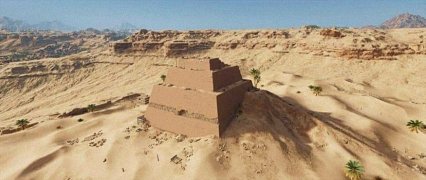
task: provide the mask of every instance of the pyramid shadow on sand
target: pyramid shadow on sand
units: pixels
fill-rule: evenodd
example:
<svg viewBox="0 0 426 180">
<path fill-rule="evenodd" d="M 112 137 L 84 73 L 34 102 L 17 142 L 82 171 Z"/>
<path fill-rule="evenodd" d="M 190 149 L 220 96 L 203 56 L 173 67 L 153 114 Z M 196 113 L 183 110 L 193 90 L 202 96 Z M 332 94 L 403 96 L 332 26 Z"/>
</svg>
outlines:
<svg viewBox="0 0 426 180">
<path fill-rule="evenodd" d="M 306 109 L 295 100 L 288 97 L 280 97 L 270 92 L 263 90 L 254 92 L 250 92 L 246 94 L 242 107 L 242 114 L 234 120 L 228 129 L 224 134 L 223 138 L 238 138 L 246 134 L 252 134 L 261 133 L 271 135 L 280 145 L 284 152 L 288 152 L 292 147 L 300 155 L 306 159 L 311 158 L 313 148 L 315 143 L 313 136 L 308 132 L 321 125 L 321 132 L 315 134 L 315 136 L 326 136 L 326 134 L 332 134 L 341 147 L 357 159 L 361 156 L 360 152 L 354 151 L 360 146 L 364 149 L 369 150 L 375 153 L 379 156 L 386 157 L 388 165 L 400 161 L 404 166 L 412 167 L 417 165 L 397 152 L 393 151 L 391 145 L 385 141 L 384 134 L 378 131 L 373 132 L 376 137 L 375 140 L 361 134 L 351 127 L 346 125 L 342 120 L 332 117 L 330 113 L 317 112 Z M 418 166 L 421 172 L 426 173 L 426 168 Z M 379 124 L 381 126 L 387 127 L 383 124 Z"/>
</svg>

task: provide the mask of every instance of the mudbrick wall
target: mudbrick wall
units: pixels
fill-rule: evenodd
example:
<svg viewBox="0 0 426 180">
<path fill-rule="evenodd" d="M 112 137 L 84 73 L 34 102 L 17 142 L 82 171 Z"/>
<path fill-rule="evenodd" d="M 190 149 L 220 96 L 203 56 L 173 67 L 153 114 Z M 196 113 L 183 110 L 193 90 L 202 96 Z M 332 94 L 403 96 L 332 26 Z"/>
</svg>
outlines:
<svg viewBox="0 0 426 180">
<path fill-rule="evenodd" d="M 220 69 L 224 67 L 226 65 L 217 58 L 213 58 L 215 59 L 206 59 L 204 60 L 202 59 L 198 61 L 190 61 L 183 59 L 179 59 L 177 65 L 177 67 L 185 69 L 198 70 L 211 70 Z M 204 61 L 208 61 L 208 63 L 207 63 Z"/>
<path fill-rule="evenodd" d="M 179 110 L 184 110 L 190 112 L 202 114 L 209 118 L 217 118 L 217 113 L 218 115 L 216 104 L 216 94 L 212 93 L 206 93 L 195 90 L 185 90 L 184 88 L 176 87 L 170 87 L 162 85 L 156 85 L 153 89 L 151 94 L 150 103 L 152 103 L 169 106 L 169 107 L 173 107 Z"/>
<path fill-rule="evenodd" d="M 185 88 L 196 89 L 201 89 L 206 90 L 208 91 L 213 90 L 213 83 L 212 74 L 211 72 L 199 71 L 177 68 L 170 68 L 167 74 L 165 82 L 168 84 L 172 84 L 176 86 L 187 87 Z M 197 79 L 196 81 L 193 79 Z"/>
<path fill-rule="evenodd" d="M 252 88 L 251 81 L 243 80 L 237 66 L 229 66 L 223 63 L 218 59 L 205 59 L 201 60 L 193 59 L 184 59 L 178 62 L 178 67 L 170 68 L 165 82 L 165 84 L 155 85 L 152 92 L 150 102 L 146 111 L 145 116 L 152 126 L 169 131 L 190 136 L 221 135 L 225 130 L 230 121 L 234 118 L 244 97 L 246 91 Z"/>
<path fill-rule="evenodd" d="M 216 123 L 209 123 L 211 122 L 201 120 L 177 115 L 173 112 L 166 111 L 161 109 L 151 107 L 147 111 L 145 115 L 147 119 L 151 125 L 160 129 L 180 134 L 183 134 L 192 137 L 210 135 L 219 135 L 219 125 Z"/>
<path fill-rule="evenodd" d="M 227 87 L 225 91 L 217 96 L 217 100 L 219 127 L 219 131 L 222 132 L 224 131 L 231 121 L 235 116 L 241 105 L 242 100 L 243 101 L 245 93 L 246 92 L 252 88 L 252 84 L 250 80 L 242 80 L 238 82 Z"/>
<path fill-rule="evenodd" d="M 242 78 L 239 68 L 237 66 L 233 66 L 231 67 L 229 66 L 222 69 L 223 70 L 214 71 L 212 76 L 213 80 L 214 84 L 213 82 L 214 89 L 215 91 L 220 89 L 224 87 L 232 84 L 237 82 L 241 80 Z"/>
<path fill-rule="evenodd" d="M 218 59 L 202 60 L 195 62 L 189 61 L 184 59 L 179 61 L 178 62 L 178 67 L 174 67 L 168 70 L 167 76 L 166 83 L 174 85 L 188 88 L 193 89 L 200 89 L 210 91 L 216 91 L 224 87 L 236 82 L 240 81 L 242 78 L 238 66 L 228 66 L 223 63 Z M 195 76 L 198 80 L 193 80 Z"/>
</svg>

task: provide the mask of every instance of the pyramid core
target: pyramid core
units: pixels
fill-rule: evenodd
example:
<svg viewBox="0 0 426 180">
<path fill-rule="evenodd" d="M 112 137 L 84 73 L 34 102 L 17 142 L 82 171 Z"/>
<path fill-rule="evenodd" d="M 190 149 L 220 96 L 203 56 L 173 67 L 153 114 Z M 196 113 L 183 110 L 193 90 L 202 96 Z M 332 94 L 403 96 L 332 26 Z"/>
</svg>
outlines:
<svg viewBox="0 0 426 180">
<path fill-rule="evenodd" d="M 154 86 L 151 95 L 150 102 L 146 111 L 145 116 L 152 126 L 164 130 L 193 137 L 197 136 L 214 135 L 220 136 L 237 113 L 246 92 L 252 88 L 252 81 L 242 79 L 238 66 L 230 66 L 216 59 L 182 59 L 178 61 L 176 67 L 169 69 L 166 78 L 165 83 Z"/>
</svg>

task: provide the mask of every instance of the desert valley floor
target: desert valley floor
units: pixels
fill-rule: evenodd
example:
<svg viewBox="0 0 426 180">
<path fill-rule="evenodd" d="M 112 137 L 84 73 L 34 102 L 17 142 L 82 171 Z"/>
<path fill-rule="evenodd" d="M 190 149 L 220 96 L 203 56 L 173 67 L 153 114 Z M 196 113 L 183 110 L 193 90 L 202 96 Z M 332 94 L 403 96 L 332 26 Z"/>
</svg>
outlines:
<svg viewBox="0 0 426 180">
<path fill-rule="evenodd" d="M 291 29 L 281 30 L 160 32 L 144 31 L 136 33 L 129 42 L 141 42 L 145 48 L 138 50 L 115 53 L 105 46 L 63 57 L 0 64 L 0 126 L 1 130 L 15 127 L 16 120 L 24 118 L 38 124 L 18 132 L 0 135 L 0 179 L 245 179 L 344 179 L 344 164 L 351 159 L 357 159 L 365 166 L 365 179 L 426 179 L 426 133 L 412 133 L 406 126 L 407 121 L 414 119 L 426 121 L 426 49 L 423 40 L 426 35 L 426 29 L 383 30 L 356 29 L 352 30 Z M 259 86 L 260 90 L 247 93 L 238 116 L 230 125 L 222 138 L 210 136 L 195 138 L 190 138 L 158 130 L 136 120 L 143 115 L 147 106 L 142 97 L 151 93 L 152 86 L 161 82 L 160 76 L 182 56 L 191 58 L 206 57 L 218 57 L 226 63 L 239 66 L 244 78 L 251 79 L 248 72 L 252 68 L 260 68 L 262 77 Z M 92 104 L 101 104 L 110 101 L 109 107 L 76 116 L 60 117 L 63 113 Z M 323 92 L 316 97 L 309 89 L 309 85 L 322 86 Z M 184 49 L 172 49 L 183 42 L 187 43 Z"/>
</svg>

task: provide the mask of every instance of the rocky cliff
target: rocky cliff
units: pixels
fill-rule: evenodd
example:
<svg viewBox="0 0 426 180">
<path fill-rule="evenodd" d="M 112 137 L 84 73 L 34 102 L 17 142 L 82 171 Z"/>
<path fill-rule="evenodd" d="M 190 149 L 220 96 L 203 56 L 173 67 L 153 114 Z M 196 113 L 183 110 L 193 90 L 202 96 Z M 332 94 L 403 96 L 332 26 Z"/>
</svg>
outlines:
<svg viewBox="0 0 426 180">
<path fill-rule="evenodd" d="M 238 31 L 216 31 L 212 30 L 190 31 L 150 31 L 143 29 L 129 37 L 122 42 L 111 44 L 111 48 L 114 53 L 129 53 L 138 54 L 159 55 L 167 57 L 204 55 L 211 51 L 220 51 L 224 53 L 230 50 L 258 50 L 269 51 L 279 54 L 288 53 L 311 54 L 316 56 L 335 57 L 346 59 L 378 59 L 395 60 L 399 55 L 412 54 L 426 54 L 426 48 L 423 40 L 426 35 L 425 31 L 421 30 L 411 30 L 403 32 L 409 41 L 400 39 L 401 32 L 397 30 L 355 29 L 315 29 L 304 28 L 300 29 L 262 30 Z"/>
<path fill-rule="evenodd" d="M 94 49 L 106 46 L 109 41 L 113 41 L 125 38 L 129 34 L 123 34 L 112 31 L 100 31 L 93 29 L 89 29 L 70 33 L 47 31 L 35 31 L 15 33 L 5 32 L 7 31 L 0 32 L 0 62 L 6 62 L 28 60 L 38 59 L 52 57 L 61 57 L 81 52 L 90 49 Z"/>
</svg>

